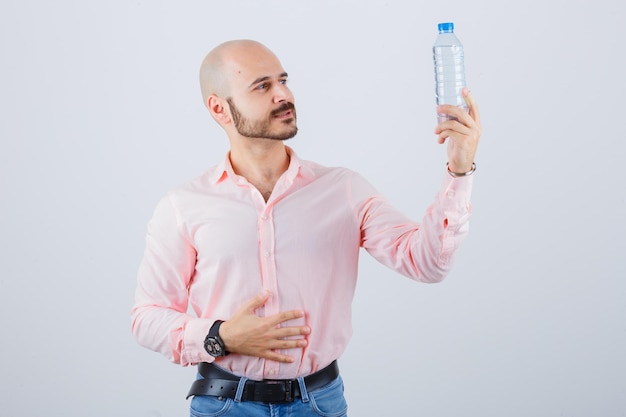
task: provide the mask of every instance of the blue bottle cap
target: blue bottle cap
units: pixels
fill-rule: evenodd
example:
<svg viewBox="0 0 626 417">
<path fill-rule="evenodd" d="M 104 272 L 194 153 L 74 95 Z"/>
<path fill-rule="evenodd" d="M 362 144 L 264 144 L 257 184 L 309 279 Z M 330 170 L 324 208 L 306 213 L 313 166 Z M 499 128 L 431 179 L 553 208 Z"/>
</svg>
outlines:
<svg viewBox="0 0 626 417">
<path fill-rule="evenodd" d="M 454 23 L 452 22 L 447 22 L 443 23 L 439 23 L 438 26 L 439 33 L 449 33 L 454 31 Z"/>
</svg>

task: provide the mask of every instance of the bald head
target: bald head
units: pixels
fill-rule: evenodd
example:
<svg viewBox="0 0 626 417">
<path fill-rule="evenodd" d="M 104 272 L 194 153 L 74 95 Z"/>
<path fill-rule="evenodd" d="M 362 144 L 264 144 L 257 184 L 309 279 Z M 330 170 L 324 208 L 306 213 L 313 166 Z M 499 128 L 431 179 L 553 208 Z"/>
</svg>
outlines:
<svg viewBox="0 0 626 417">
<path fill-rule="evenodd" d="M 241 74 L 251 62 L 261 62 L 268 59 L 278 61 L 277 57 L 266 47 L 262 44 L 256 41 L 250 40 L 235 40 L 222 43 L 209 52 L 202 62 L 200 70 L 200 82 L 202 95 L 205 106 L 210 95 L 216 95 L 223 98 L 227 98 L 231 95 L 232 85 L 234 78 Z"/>
</svg>

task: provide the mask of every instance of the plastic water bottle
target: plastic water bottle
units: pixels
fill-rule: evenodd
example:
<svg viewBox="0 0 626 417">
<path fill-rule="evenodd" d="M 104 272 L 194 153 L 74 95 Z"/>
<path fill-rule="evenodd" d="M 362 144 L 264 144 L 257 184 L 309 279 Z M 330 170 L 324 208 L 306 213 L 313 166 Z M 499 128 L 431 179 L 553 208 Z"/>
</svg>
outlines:
<svg viewBox="0 0 626 417">
<path fill-rule="evenodd" d="M 462 44 L 454 33 L 454 23 L 450 22 L 438 24 L 439 34 L 433 47 L 433 55 L 435 67 L 435 73 L 436 101 L 437 105 L 448 104 L 463 107 L 467 112 L 468 108 L 462 95 L 462 90 L 466 85 L 465 79 L 464 58 L 464 52 Z M 443 121 L 455 118 L 442 114 L 438 114 L 438 123 Z"/>
</svg>

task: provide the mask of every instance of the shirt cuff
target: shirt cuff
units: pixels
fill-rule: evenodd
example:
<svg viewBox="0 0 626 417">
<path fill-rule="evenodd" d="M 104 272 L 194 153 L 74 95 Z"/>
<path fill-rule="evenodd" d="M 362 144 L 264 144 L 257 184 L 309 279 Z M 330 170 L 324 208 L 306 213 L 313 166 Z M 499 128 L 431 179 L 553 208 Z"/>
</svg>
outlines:
<svg viewBox="0 0 626 417">
<path fill-rule="evenodd" d="M 209 331 L 215 320 L 204 318 L 193 318 L 188 321 L 185 326 L 183 340 L 183 345 L 181 353 L 181 363 L 183 366 L 195 364 L 201 362 L 211 362 L 215 359 L 205 351 L 204 345 L 204 341 Z"/>
<path fill-rule="evenodd" d="M 462 177 L 452 177 L 447 172 L 444 176 L 438 195 L 440 203 L 444 209 L 470 210 L 470 203 L 473 181 L 473 175 L 470 175 Z"/>
</svg>

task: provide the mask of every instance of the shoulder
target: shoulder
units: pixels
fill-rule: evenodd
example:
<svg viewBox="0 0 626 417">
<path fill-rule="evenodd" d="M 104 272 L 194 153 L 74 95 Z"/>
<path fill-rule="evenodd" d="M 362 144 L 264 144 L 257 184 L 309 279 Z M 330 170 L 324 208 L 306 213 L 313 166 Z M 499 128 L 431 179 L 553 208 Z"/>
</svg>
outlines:
<svg viewBox="0 0 626 417">
<path fill-rule="evenodd" d="M 167 196 L 176 196 L 191 193 L 205 193 L 215 187 L 220 181 L 222 172 L 219 171 L 219 166 L 214 166 L 197 176 L 174 186 L 167 191 Z"/>
<path fill-rule="evenodd" d="M 313 182 L 324 188 L 333 190 L 347 197 L 353 204 L 357 204 L 362 201 L 379 195 L 379 193 L 367 179 L 359 173 L 349 168 L 340 166 L 330 167 L 309 161 L 302 161 L 303 173 L 305 177 L 309 175 Z"/>
<path fill-rule="evenodd" d="M 191 179 L 184 181 L 169 188 L 160 198 L 157 204 L 157 211 L 172 211 L 179 214 L 184 208 L 197 203 L 199 198 L 207 197 L 214 193 L 218 182 L 213 180 L 216 171 L 216 167 L 212 167 L 201 174 Z"/>
<path fill-rule="evenodd" d="M 310 174 L 318 178 L 325 178 L 340 179 L 349 181 L 355 178 L 362 178 L 360 174 L 346 167 L 336 166 L 331 167 L 320 164 L 316 162 L 305 160 L 301 160 L 302 170 L 303 174 Z"/>
</svg>

